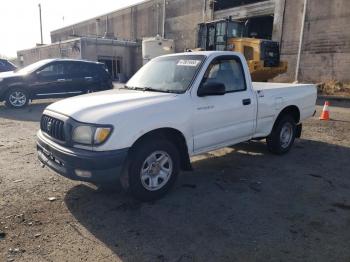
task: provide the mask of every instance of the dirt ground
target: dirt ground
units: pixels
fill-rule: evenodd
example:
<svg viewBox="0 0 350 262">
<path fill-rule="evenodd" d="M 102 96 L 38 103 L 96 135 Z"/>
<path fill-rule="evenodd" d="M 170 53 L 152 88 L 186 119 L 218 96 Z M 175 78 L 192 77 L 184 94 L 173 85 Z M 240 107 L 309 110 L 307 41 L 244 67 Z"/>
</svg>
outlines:
<svg viewBox="0 0 350 262">
<path fill-rule="evenodd" d="M 271 155 L 266 149 L 264 142 L 249 142 L 193 158 L 194 171 L 181 174 L 173 190 L 161 200 L 151 203 L 139 203 L 123 193 L 102 191 L 95 187 L 84 183 L 70 181 L 55 174 L 47 168 L 41 168 L 37 160 L 35 148 L 35 134 L 39 126 L 40 113 L 51 101 L 37 102 L 22 110 L 12 110 L 0 105 L 0 261 L 204 261 L 350 261 L 350 102 L 332 102 L 331 113 L 332 121 L 322 122 L 315 117 L 305 122 L 302 138 L 297 140 L 291 152 L 283 156 Z M 317 106 L 317 117 L 320 113 L 321 106 Z M 49 201 L 49 197 L 55 197 L 55 201 Z"/>
</svg>

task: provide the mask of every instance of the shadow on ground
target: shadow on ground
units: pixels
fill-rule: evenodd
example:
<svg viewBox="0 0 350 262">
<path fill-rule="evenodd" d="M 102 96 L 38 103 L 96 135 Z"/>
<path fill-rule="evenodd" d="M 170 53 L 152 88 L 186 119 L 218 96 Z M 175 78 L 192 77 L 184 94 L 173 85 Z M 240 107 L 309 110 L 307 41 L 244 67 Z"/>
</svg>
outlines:
<svg viewBox="0 0 350 262">
<path fill-rule="evenodd" d="M 8 108 L 3 105 L 0 105 L 0 118 L 8 119 L 11 120 L 22 121 L 39 122 L 41 117 L 42 113 L 47 106 L 52 103 L 52 101 L 50 102 L 44 102 L 40 103 L 30 104 L 26 107 L 22 109 L 18 109 Z"/>
<path fill-rule="evenodd" d="M 348 158 L 350 154 L 350 148 L 300 139 L 289 154 L 282 156 L 268 154 L 264 143 L 260 142 L 245 143 L 220 151 L 222 156 L 218 157 L 218 151 L 205 155 L 206 159 L 200 159 L 194 162 L 195 171 L 181 174 L 174 189 L 161 200 L 151 203 L 143 203 L 132 200 L 129 196 L 121 193 L 105 193 L 84 185 L 73 187 L 66 195 L 65 202 L 71 212 L 83 227 L 106 245 L 123 261 L 345 261 L 349 261 L 350 253 L 348 246 L 350 232 L 344 229 L 349 227 L 349 210 L 341 208 L 350 198 L 348 192 L 350 185 Z M 331 167 L 326 163 L 330 153 L 338 155 Z M 313 152 L 320 152 L 316 157 Z"/>
</svg>

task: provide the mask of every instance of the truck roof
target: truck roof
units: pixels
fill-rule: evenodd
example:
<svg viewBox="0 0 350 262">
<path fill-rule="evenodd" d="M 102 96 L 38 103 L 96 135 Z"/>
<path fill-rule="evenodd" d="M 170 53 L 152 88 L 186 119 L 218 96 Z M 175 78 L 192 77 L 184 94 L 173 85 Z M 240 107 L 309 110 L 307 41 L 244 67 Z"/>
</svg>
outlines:
<svg viewBox="0 0 350 262">
<path fill-rule="evenodd" d="M 242 57 L 242 54 L 238 52 L 228 51 L 193 51 L 195 52 L 190 51 L 188 52 L 177 53 L 165 55 L 166 56 L 170 56 L 187 55 L 189 56 L 194 55 L 203 55 L 208 57 L 212 56 L 225 55 L 236 55 L 240 57 Z"/>
</svg>

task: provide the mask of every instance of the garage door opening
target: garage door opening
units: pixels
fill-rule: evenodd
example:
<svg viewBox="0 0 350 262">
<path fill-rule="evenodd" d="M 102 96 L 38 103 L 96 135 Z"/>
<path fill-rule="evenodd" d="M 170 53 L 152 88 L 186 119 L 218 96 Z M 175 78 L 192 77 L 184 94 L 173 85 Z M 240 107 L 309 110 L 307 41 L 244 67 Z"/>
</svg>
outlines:
<svg viewBox="0 0 350 262">
<path fill-rule="evenodd" d="M 212 2 L 212 4 L 214 7 L 214 11 L 215 11 L 232 8 L 255 3 L 267 1 L 265 0 L 216 0 Z"/>
<path fill-rule="evenodd" d="M 121 66 L 120 59 L 116 58 L 104 57 L 99 57 L 98 62 L 104 63 L 113 80 L 119 80 L 121 73 Z"/>
<path fill-rule="evenodd" d="M 271 16 L 267 16 L 253 17 L 245 20 L 246 27 L 247 37 L 250 37 L 262 39 L 266 39 L 271 40 L 272 38 L 273 26 L 273 22 L 274 18 L 273 15 L 269 15 Z"/>
</svg>

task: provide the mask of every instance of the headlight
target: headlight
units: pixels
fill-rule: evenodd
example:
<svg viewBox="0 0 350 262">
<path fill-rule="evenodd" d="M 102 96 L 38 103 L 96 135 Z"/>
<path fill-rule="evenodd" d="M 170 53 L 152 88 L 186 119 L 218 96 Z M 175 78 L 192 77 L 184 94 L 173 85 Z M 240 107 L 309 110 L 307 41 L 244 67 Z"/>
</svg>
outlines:
<svg viewBox="0 0 350 262">
<path fill-rule="evenodd" d="M 90 145 L 92 144 L 93 128 L 89 126 L 79 126 L 75 128 L 73 132 L 72 139 L 74 142 L 84 144 Z"/>
<path fill-rule="evenodd" d="M 79 126 L 74 129 L 72 135 L 72 140 L 76 143 L 88 145 L 97 145 L 101 144 L 106 141 L 110 134 L 113 128 L 109 127 L 96 127 L 85 125 L 81 126 Z"/>
</svg>

